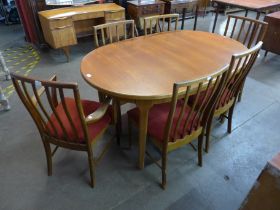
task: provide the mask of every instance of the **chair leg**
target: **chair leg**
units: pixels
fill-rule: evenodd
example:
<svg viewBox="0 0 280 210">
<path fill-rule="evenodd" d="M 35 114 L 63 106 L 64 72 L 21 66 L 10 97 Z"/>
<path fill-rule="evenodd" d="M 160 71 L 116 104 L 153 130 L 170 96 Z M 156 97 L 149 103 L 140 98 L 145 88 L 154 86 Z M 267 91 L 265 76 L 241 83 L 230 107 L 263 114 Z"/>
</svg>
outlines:
<svg viewBox="0 0 280 210">
<path fill-rule="evenodd" d="M 116 134 L 117 144 L 120 145 L 120 131 L 118 121 L 115 125 Z"/>
<path fill-rule="evenodd" d="M 43 143 L 46 155 L 47 163 L 48 172 L 48 176 L 52 176 L 52 157 L 50 144 L 47 142 L 43 141 Z"/>
<path fill-rule="evenodd" d="M 93 155 L 91 151 L 88 151 L 88 159 L 89 163 L 90 177 L 90 184 L 92 188 L 94 188 L 95 182 L 95 167 L 93 157 Z"/>
<path fill-rule="evenodd" d="M 132 144 L 132 121 L 128 116 L 128 121 L 127 119 L 128 125 L 128 138 L 129 148 L 131 148 Z"/>
<path fill-rule="evenodd" d="M 162 172 L 162 180 L 161 187 L 164 189 L 166 189 L 166 167 L 167 157 L 167 153 L 163 151 L 162 152 L 162 168 L 161 166 Z"/>
<path fill-rule="evenodd" d="M 227 132 L 230 133 L 232 132 L 232 120 L 234 108 L 234 104 L 230 109 L 228 115 L 228 125 Z"/>
<path fill-rule="evenodd" d="M 208 122 L 206 126 L 206 137 L 205 148 L 205 152 L 208 153 L 210 144 L 210 137 L 212 124 L 212 120 Z"/>
<path fill-rule="evenodd" d="M 203 146 L 203 136 L 204 138 L 203 134 L 203 132 L 198 138 L 198 165 L 202 167 L 202 151 L 203 149 L 202 150 Z"/>
<path fill-rule="evenodd" d="M 241 85 L 240 91 L 238 95 L 238 102 L 242 101 L 241 100 L 244 87 L 245 82 L 243 82 L 242 87 Z"/>
</svg>

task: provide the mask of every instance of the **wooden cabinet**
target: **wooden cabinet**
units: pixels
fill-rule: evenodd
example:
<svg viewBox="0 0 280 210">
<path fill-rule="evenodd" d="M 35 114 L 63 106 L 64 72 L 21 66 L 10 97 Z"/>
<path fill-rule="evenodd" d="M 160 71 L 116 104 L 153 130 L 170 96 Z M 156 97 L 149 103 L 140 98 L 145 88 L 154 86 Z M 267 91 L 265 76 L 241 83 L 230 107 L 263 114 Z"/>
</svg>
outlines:
<svg viewBox="0 0 280 210">
<path fill-rule="evenodd" d="M 75 29 L 73 26 L 74 25 L 65 25 L 67 26 L 62 26 L 55 28 L 52 30 L 51 31 L 51 35 L 53 46 L 56 48 L 61 48 L 77 44 L 77 39 L 75 35 L 76 34 Z"/>
<path fill-rule="evenodd" d="M 145 1 L 129 1 L 127 2 L 128 8 L 128 13 L 131 18 L 135 20 L 138 27 L 138 28 L 142 28 L 142 22 L 141 18 L 147 16 L 164 14 L 164 10 L 165 4 L 163 1 L 157 0 L 149 0 Z"/>
<path fill-rule="evenodd" d="M 39 12 L 39 16 L 44 36 L 46 41 L 51 47 L 55 49 L 62 48 L 69 60 L 69 46 L 77 44 L 77 37 L 93 34 L 93 26 L 99 24 L 121 20 L 125 19 L 125 9 L 113 3 L 109 3 L 107 4 L 97 4 L 84 6 L 61 8 L 60 9 L 48 10 Z"/>
<path fill-rule="evenodd" d="M 168 14 L 173 13 L 177 13 L 182 14 L 184 9 L 185 11 L 183 12 L 189 13 L 193 13 L 195 9 L 197 4 L 197 0 L 162 0 L 166 2 L 165 7 L 165 13 Z"/>
<path fill-rule="evenodd" d="M 277 12 L 273 13 L 272 13 L 266 16 L 264 20 L 267 22 L 268 22 L 268 30 L 266 35 L 264 39 L 263 49 L 267 51 L 272 52 L 278 54 L 280 54 L 280 11 Z"/>
</svg>

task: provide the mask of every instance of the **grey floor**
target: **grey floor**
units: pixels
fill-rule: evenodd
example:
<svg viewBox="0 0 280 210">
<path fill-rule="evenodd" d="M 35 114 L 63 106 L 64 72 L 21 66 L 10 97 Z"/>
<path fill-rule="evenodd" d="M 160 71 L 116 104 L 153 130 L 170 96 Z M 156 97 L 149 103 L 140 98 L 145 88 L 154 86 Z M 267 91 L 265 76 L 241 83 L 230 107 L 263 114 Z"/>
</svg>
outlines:
<svg viewBox="0 0 280 210">
<path fill-rule="evenodd" d="M 209 153 L 203 155 L 205 165 L 201 168 L 197 166 L 196 153 L 189 145 L 170 154 L 168 161 L 168 185 L 165 191 L 159 187 L 160 177 L 160 170 L 147 160 L 145 170 L 136 169 L 137 155 L 137 129 L 133 134 L 135 140 L 132 150 L 125 150 L 114 144 L 110 150 L 97 168 L 96 186 L 93 190 L 89 186 L 89 174 L 86 154 L 62 149 L 57 152 L 53 160 L 53 176 L 48 178 L 44 151 L 39 134 L 31 118 L 15 93 L 9 98 L 12 108 L 9 112 L 0 112 L 0 209 L 25 209 L 29 210 L 44 209 L 98 209 L 102 210 L 111 209 L 154 209 L 227 210 L 234 210 L 238 208 L 267 161 L 280 151 L 280 90 L 280 56 L 270 53 L 265 59 L 262 52 L 247 80 L 242 102 L 237 105 L 234 115 L 232 134 L 228 135 L 226 131 L 226 124 L 220 124 L 216 121 L 212 136 L 211 149 Z M 30 75 L 42 78 L 46 78 L 55 73 L 61 81 L 78 81 L 83 98 L 97 99 L 96 91 L 87 85 L 83 80 L 80 74 L 79 67 L 82 57 L 92 49 L 92 40 L 81 40 L 78 46 L 73 47 L 71 62 L 66 64 L 64 55 L 59 51 L 49 50 L 40 52 L 41 60 Z M 19 27 L 13 26 L 9 27 L 0 25 L 0 50 L 22 43 L 24 38 L 23 34 Z M 204 18 L 199 18 L 198 30 L 209 31 L 214 17 L 211 14 Z M 225 17 L 220 17 L 218 26 L 222 28 L 225 24 Z M 187 29 L 192 28 L 192 19 L 185 22 Z M 127 135 L 125 131 L 121 141 L 125 146 Z M 124 108 L 123 113 L 133 105 L 128 105 Z M 0 81 L 2 86 L 6 81 Z M 110 132 L 104 138 L 108 138 Z M 149 149 L 154 151 L 150 145 Z"/>
</svg>

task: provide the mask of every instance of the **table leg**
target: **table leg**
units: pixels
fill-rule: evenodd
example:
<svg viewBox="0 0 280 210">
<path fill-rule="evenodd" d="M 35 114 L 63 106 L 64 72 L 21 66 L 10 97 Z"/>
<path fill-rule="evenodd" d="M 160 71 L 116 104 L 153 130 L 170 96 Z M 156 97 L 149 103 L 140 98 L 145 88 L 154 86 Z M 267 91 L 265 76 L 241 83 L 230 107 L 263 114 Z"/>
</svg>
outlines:
<svg viewBox="0 0 280 210">
<path fill-rule="evenodd" d="M 212 31 L 213 34 L 215 31 L 217 21 L 220 9 L 220 5 L 218 3 L 217 5 L 216 12 L 213 26 Z"/>
<path fill-rule="evenodd" d="M 148 122 L 148 115 L 149 111 L 153 104 L 147 101 L 143 102 L 144 101 L 138 101 L 140 102 L 136 102 L 136 104 L 138 107 L 140 112 L 139 115 L 140 119 L 139 120 L 139 156 L 138 167 L 143 170 L 145 163 L 144 164 L 145 159 L 146 141 L 147 130 Z"/>
<path fill-rule="evenodd" d="M 106 97 L 106 94 L 102 93 L 103 92 L 98 91 L 99 102 L 101 102 L 101 103 L 105 101 Z"/>
<path fill-rule="evenodd" d="M 246 8 L 245 13 L 245 17 L 249 16 L 248 15 L 248 10 Z"/>
<path fill-rule="evenodd" d="M 184 25 L 185 19 L 186 8 L 183 8 L 182 14 L 183 12 L 182 17 L 181 29 L 182 31 L 184 29 Z"/>
<path fill-rule="evenodd" d="M 117 142 L 118 145 L 120 145 L 120 136 L 122 132 L 122 126 L 121 119 L 122 115 L 121 117 L 120 101 L 116 98 L 114 98 L 113 101 L 113 119 L 115 126 Z"/>
</svg>

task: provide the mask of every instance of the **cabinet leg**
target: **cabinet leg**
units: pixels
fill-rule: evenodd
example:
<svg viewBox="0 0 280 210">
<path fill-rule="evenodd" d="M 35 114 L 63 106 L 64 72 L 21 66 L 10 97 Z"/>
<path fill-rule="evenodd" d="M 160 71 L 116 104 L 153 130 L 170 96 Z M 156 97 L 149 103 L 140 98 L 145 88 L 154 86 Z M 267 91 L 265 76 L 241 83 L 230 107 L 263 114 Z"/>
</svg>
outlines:
<svg viewBox="0 0 280 210">
<path fill-rule="evenodd" d="M 268 53 L 268 51 L 265 51 L 264 57 L 266 57 Z"/>
<path fill-rule="evenodd" d="M 213 34 L 215 31 L 217 21 L 220 10 L 220 4 L 217 4 L 216 12 L 214 21 L 212 31 Z"/>
<path fill-rule="evenodd" d="M 193 30 L 196 31 L 197 25 L 198 14 L 199 8 L 197 4 L 195 14 L 195 18 L 194 23 Z"/>
<path fill-rule="evenodd" d="M 67 45 L 67 47 L 63 47 L 62 49 L 67 58 L 67 62 L 71 61 L 70 60 L 70 49 Z"/>
<path fill-rule="evenodd" d="M 182 17 L 181 30 L 185 29 L 184 28 L 184 24 L 185 18 L 186 8 L 183 8 L 182 15 Z"/>
</svg>

